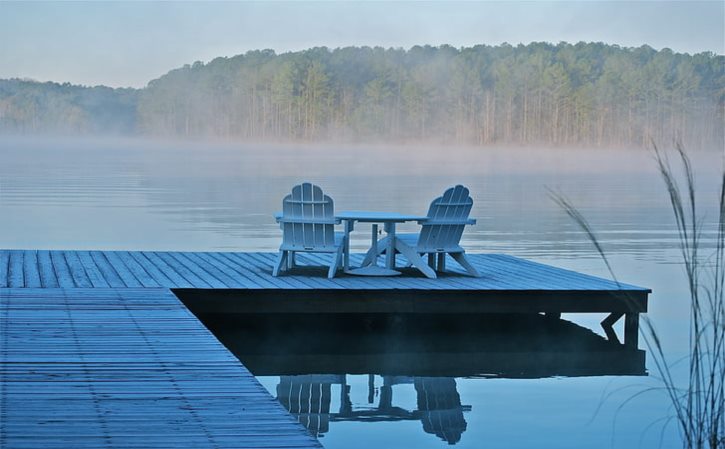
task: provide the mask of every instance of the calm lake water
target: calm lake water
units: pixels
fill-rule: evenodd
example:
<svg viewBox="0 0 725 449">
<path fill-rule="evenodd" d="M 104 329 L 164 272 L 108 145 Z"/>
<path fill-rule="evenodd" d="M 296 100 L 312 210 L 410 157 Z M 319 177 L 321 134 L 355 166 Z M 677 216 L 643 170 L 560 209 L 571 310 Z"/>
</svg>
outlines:
<svg viewBox="0 0 725 449">
<path fill-rule="evenodd" d="M 619 280 L 652 288 L 650 311 L 672 362 L 686 354 L 688 332 L 686 287 L 667 197 L 651 156 L 644 150 L 440 148 L 367 146 L 243 145 L 93 140 L 36 140 L 3 138 L 0 142 L 0 247 L 16 249 L 251 250 L 276 251 L 281 236 L 272 216 L 293 184 L 306 180 L 319 184 L 334 198 L 337 210 L 368 209 L 424 214 L 430 201 L 450 185 L 461 182 L 470 188 L 478 224 L 465 232 L 463 244 L 470 252 L 502 252 L 596 275 L 609 275 L 578 227 L 549 199 L 547 188 L 564 194 L 579 206 L 599 235 Z M 314 432 L 326 448 L 439 448 L 453 444 L 462 448 L 502 447 L 513 448 L 626 448 L 681 447 L 667 399 L 659 387 L 649 353 L 644 366 L 603 353 L 598 323 L 604 316 L 564 315 L 565 322 L 552 324 L 541 320 L 488 323 L 485 330 L 460 329 L 453 334 L 434 330 L 409 331 L 399 323 L 384 333 L 311 332 L 298 324 L 294 339 L 285 332 L 263 336 L 244 326 L 224 336 L 265 387 Z M 723 162 L 722 149 L 693 154 L 704 220 L 704 246 L 712 247 L 719 172 Z M 370 239 L 366 228 L 354 234 L 353 249 L 364 250 Z M 270 349 L 252 354 L 246 341 Z"/>
</svg>

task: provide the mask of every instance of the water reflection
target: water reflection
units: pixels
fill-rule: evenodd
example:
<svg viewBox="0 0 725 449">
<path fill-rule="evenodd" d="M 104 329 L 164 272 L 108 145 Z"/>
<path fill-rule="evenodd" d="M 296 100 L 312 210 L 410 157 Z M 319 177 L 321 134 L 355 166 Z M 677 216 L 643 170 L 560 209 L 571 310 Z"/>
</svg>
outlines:
<svg viewBox="0 0 725 449">
<path fill-rule="evenodd" d="M 383 383 L 379 388 L 378 403 L 373 404 L 376 393 L 375 376 L 369 375 L 368 396 L 371 406 L 362 408 L 354 408 L 350 396 L 350 387 L 347 383 L 347 375 L 314 375 L 280 376 L 280 381 L 276 388 L 277 398 L 316 438 L 329 431 L 330 421 L 347 421 L 370 422 L 421 421 L 424 432 L 435 435 L 449 444 L 457 443 L 468 425 L 462 412 L 472 410 L 470 405 L 462 405 L 454 377 L 434 377 L 382 376 Z M 397 385 L 413 385 L 417 399 L 417 407 L 413 411 L 393 404 L 393 387 Z M 331 413 L 332 385 L 339 385 L 341 394 L 338 410 Z"/>
<path fill-rule="evenodd" d="M 677 237 L 656 167 L 645 151 L 596 151 L 453 147 L 439 148 L 403 147 L 330 147 L 290 145 L 271 146 L 117 140 L 7 139 L 0 140 L 0 208 L 5 216 L 0 225 L 5 247 L 182 250 L 230 249 L 276 251 L 279 244 L 279 229 L 272 217 L 290 186 L 305 180 L 314 181 L 331 194 L 338 209 L 385 210 L 424 215 L 430 201 L 446 187 L 458 183 L 469 186 L 475 203 L 471 213 L 480 223 L 465 233 L 462 244 L 468 251 L 504 252 L 522 256 L 567 259 L 590 256 L 592 249 L 586 237 L 547 196 L 546 186 L 565 192 L 581 208 L 611 253 L 624 254 L 660 253 L 662 249 L 676 246 Z M 721 155 L 693 154 L 703 197 L 716 193 Z M 711 248 L 714 222 L 708 213 L 701 244 Z M 357 252 L 368 248 L 369 234 L 353 233 L 352 246 Z M 401 231 L 417 231 L 417 225 L 406 224 Z"/>
<path fill-rule="evenodd" d="M 420 421 L 424 433 L 434 435 L 446 444 L 456 444 L 461 440 L 469 425 L 464 415 L 472 409 L 458 391 L 457 378 L 478 379 L 481 383 L 491 378 L 537 378 L 558 376 L 646 375 L 644 351 L 627 349 L 571 322 L 537 315 L 525 316 L 457 316 L 447 320 L 405 316 L 369 316 L 352 318 L 348 316 L 307 317 L 299 315 L 238 317 L 208 315 L 200 317 L 222 342 L 257 376 L 279 376 L 272 394 L 317 437 L 324 436 L 337 421 L 358 423 Z M 396 404 L 396 393 L 409 398 L 414 392 L 415 404 Z M 350 379 L 367 375 L 367 392 L 359 382 Z M 367 400 L 352 400 L 362 394 Z"/>
</svg>

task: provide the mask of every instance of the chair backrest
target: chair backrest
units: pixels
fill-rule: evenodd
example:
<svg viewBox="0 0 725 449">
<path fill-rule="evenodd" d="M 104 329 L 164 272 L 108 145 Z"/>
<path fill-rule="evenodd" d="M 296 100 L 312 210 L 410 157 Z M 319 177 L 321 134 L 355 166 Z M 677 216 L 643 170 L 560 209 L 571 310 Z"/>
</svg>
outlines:
<svg viewBox="0 0 725 449">
<path fill-rule="evenodd" d="M 446 190 L 444 194 L 433 201 L 429 208 L 426 221 L 422 226 L 417 245 L 418 252 L 442 252 L 450 250 L 460 250 L 459 244 L 465 225 L 469 222 L 468 218 L 472 207 L 473 201 L 467 188 L 460 184 Z"/>
<path fill-rule="evenodd" d="M 283 208 L 280 223 L 283 233 L 283 247 L 290 250 L 313 251 L 317 250 L 328 251 L 334 250 L 335 237 L 334 228 L 336 222 L 334 216 L 334 202 L 329 196 L 325 195 L 320 187 L 307 182 L 293 187 L 292 192 L 283 199 Z"/>
</svg>

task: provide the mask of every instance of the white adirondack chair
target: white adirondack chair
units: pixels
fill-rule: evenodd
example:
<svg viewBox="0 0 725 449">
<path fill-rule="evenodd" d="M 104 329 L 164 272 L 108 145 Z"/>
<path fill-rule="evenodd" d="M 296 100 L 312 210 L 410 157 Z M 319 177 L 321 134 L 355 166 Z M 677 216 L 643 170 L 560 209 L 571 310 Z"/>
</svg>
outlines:
<svg viewBox="0 0 725 449">
<path fill-rule="evenodd" d="M 467 258 L 464 250 L 459 243 L 465 226 L 475 224 L 477 220 L 469 218 L 473 202 L 468 189 L 460 184 L 446 190 L 442 196 L 435 199 L 430 205 L 426 220 L 422 222 L 422 228 L 419 234 L 396 234 L 395 248 L 397 253 L 403 254 L 411 264 L 420 270 L 428 277 L 435 278 L 435 271 L 445 272 L 445 257 L 447 253 L 464 268 L 469 275 L 480 278 L 480 274 Z M 384 254 L 387 246 L 387 236 L 378 243 L 379 252 Z M 370 251 L 363 262 L 363 266 L 372 261 L 377 255 Z M 428 264 L 421 258 L 428 253 Z"/>
<path fill-rule="evenodd" d="M 328 272 L 328 278 L 333 278 L 337 270 L 340 266 L 345 246 L 344 241 L 345 237 L 343 232 L 335 232 L 335 227 L 340 221 L 335 219 L 333 199 L 324 194 L 321 188 L 310 183 L 304 183 L 293 187 L 292 192 L 283 199 L 283 211 L 275 217 L 283 232 L 283 240 L 279 250 L 279 256 L 272 275 L 277 277 L 282 269 L 294 267 L 296 252 L 330 253 L 333 257 Z"/>
</svg>

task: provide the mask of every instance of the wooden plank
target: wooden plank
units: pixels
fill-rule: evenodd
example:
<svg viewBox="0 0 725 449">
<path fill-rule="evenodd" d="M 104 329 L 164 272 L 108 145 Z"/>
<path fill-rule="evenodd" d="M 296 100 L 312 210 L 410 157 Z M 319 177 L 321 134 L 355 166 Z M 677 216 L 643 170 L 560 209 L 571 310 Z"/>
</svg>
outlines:
<svg viewBox="0 0 725 449">
<path fill-rule="evenodd" d="M 66 260 L 62 252 L 56 251 L 50 251 L 50 257 L 53 269 L 58 282 L 59 287 L 68 288 L 76 287 Z"/>
<path fill-rule="evenodd" d="M 9 264 L 9 260 L 10 254 L 8 250 L 0 250 L 0 288 L 8 287 Z"/>
<path fill-rule="evenodd" d="M 472 264 L 480 269 L 485 279 L 493 278 L 500 285 L 502 290 L 528 290 L 532 289 L 551 290 L 557 289 L 557 284 L 552 282 L 549 277 L 540 273 L 529 272 L 520 270 L 520 267 L 510 260 L 497 258 L 495 255 L 488 255 L 483 261 L 478 258 L 472 259 Z"/>
<path fill-rule="evenodd" d="M 333 281 L 330 281 L 327 277 L 321 278 L 310 276 L 287 274 L 283 274 L 284 277 L 289 278 L 297 282 L 300 282 L 306 285 L 310 288 L 333 288 L 337 284 Z M 248 257 L 259 270 L 265 272 L 268 270 L 270 275 L 272 265 L 270 260 L 266 259 L 258 253 L 245 253 L 244 256 Z"/>
<path fill-rule="evenodd" d="M 557 282 L 566 282 L 570 285 L 574 284 L 583 289 L 588 287 L 603 286 L 616 288 L 616 283 L 606 279 L 593 277 L 583 274 L 530 261 L 519 258 L 510 257 L 505 255 L 494 255 L 493 257 L 517 267 L 518 271 L 526 271 Z"/>
<path fill-rule="evenodd" d="M 244 276 L 252 282 L 262 288 L 276 288 L 274 283 L 267 278 L 259 275 L 250 269 L 244 264 L 239 261 L 228 256 L 229 253 L 224 252 L 218 253 L 213 253 L 202 253 L 206 256 L 233 270 L 234 272 Z"/>
<path fill-rule="evenodd" d="M 397 282 L 397 277 L 383 278 L 360 276 L 345 276 L 345 283 L 350 284 L 348 288 L 352 288 L 391 289 L 403 288 L 404 286 Z M 350 267 L 359 267 L 362 263 L 364 254 L 350 254 Z M 378 282 L 378 280 L 382 280 L 382 282 Z"/>
<path fill-rule="evenodd" d="M 474 259 L 472 263 L 482 275 L 482 280 L 491 288 L 505 290 L 521 288 L 525 289 L 534 288 L 535 282 L 535 278 L 530 275 L 525 273 L 517 275 L 511 272 L 511 267 L 499 260 L 487 258 L 486 262 L 480 262 Z"/>
<path fill-rule="evenodd" d="M 59 285 L 53 266 L 49 251 L 39 250 L 37 252 L 37 256 L 42 287 L 47 288 L 57 288 Z"/>
<path fill-rule="evenodd" d="M 193 271 L 187 268 L 184 264 L 180 263 L 168 253 L 164 252 L 152 252 L 146 253 L 144 254 L 152 254 L 157 258 L 162 260 L 170 267 L 191 284 L 194 288 L 211 288 L 210 283 L 200 277 Z"/>
<path fill-rule="evenodd" d="M 99 251 L 90 251 L 89 253 L 93 261 L 102 275 L 104 280 L 113 288 L 124 287 L 127 286 L 120 277 L 113 266 L 112 266 L 103 252 Z"/>
<path fill-rule="evenodd" d="M 533 269 L 528 269 L 522 264 L 522 260 L 517 258 L 510 259 L 498 257 L 498 255 L 490 255 L 484 264 L 478 261 L 473 261 L 474 265 L 481 267 L 489 272 L 497 273 L 502 279 L 507 279 L 511 288 L 533 288 L 545 290 L 553 290 L 563 288 L 582 289 L 586 289 L 589 285 L 585 283 L 579 278 L 575 278 L 567 280 L 560 277 L 562 273 L 559 271 L 549 272 L 539 269 L 542 267 L 533 267 Z"/>
<path fill-rule="evenodd" d="M 594 288 L 619 290 L 616 282 L 607 279 L 599 278 L 592 276 L 531 261 L 506 255 L 496 254 L 491 257 L 506 262 L 517 267 L 520 272 L 528 272 L 550 281 L 555 280 L 564 284 L 557 284 L 557 288 L 563 287 L 574 287 L 582 289 L 590 289 Z M 632 287 L 625 284 L 619 284 L 624 287 Z"/>
<path fill-rule="evenodd" d="M 340 278 L 346 276 L 341 268 L 337 273 L 335 278 L 328 280 L 338 288 L 379 288 L 385 286 L 392 287 L 396 284 L 389 279 L 371 279 L 363 276 Z M 318 266 L 322 268 L 321 275 L 326 277 L 327 268 L 324 264 L 329 264 L 330 261 L 315 253 L 298 254 L 298 263 L 311 266 Z M 269 261 L 269 253 L 259 253 L 259 257 L 263 257 Z"/>
<path fill-rule="evenodd" d="M 428 279 L 419 271 L 416 268 L 412 267 L 404 270 L 406 274 L 394 277 L 386 278 L 391 284 L 385 285 L 378 284 L 373 288 L 394 289 L 421 289 L 425 290 L 432 289 L 436 290 L 441 289 L 446 289 L 449 283 L 442 279 Z M 356 254 L 351 255 L 351 263 L 354 265 L 360 265 L 362 262 L 362 255 Z M 375 282 L 377 278 L 369 278 L 361 277 Z M 405 260 L 404 256 L 397 256 L 401 261 Z M 398 268 L 401 269 L 402 263 L 398 263 Z M 409 273 L 413 273 L 415 277 L 410 277 Z M 354 279 L 359 279 L 359 277 L 354 277 Z"/>
<path fill-rule="evenodd" d="M 25 287 L 23 262 L 24 256 L 23 251 L 17 250 L 12 250 L 10 253 L 9 266 L 8 283 L 9 287 Z"/>
<path fill-rule="evenodd" d="M 179 266 L 183 266 L 199 278 L 204 280 L 212 288 L 229 288 L 226 284 L 203 267 L 188 258 L 185 253 L 177 252 L 169 252 L 164 254 L 175 260 Z"/>
<path fill-rule="evenodd" d="M 41 287 L 42 285 L 38 263 L 37 251 L 31 250 L 26 250 L 24 253 L 24 264 L 23 271 L 24 269 L 25 286 L 31 288 Z"/>
<path fill-rule="evenodd" d="M 242 253 L 217 253 L 221 256 L 243 268 L 251 276 L 255 276 L 260 279 L 263 279 L 271 284 L 271 288 L 275 289 L 288 288 L 297 288 L 298 284 L 290 280 L 285 280 L 285 276 L 274 277 L 269 273 L 265 273 L 258 269 L 256 265 L 250 262 L 243 257 Z M 310 288 L 305 286 L 302 288 Z"/>
<path fill-rule="evenodd" d="M 152 272 L 151 267 L 154 267 L 171 283 L 162 285 L 172 288 L 194 288 L 194 285 L 180 274 L 171 266 L 170 266 L 153 252 L 139 252 L 140 256 L 135 258 L 142 264 L 147 267 L 147 271 Z M 141 258 L 147 259 L 148 263 L 144 264 Z M 157 276 L 157 281 L 161 282 L 162 278 Z"/>
<path fill-rule="evenodd" d="M 289 285 L 293 288 L 309 289 L 313 288 L 312 286 L 299 279 L 299 277 L 284 275 L 275 278 L 271 276 L 271 267 L 266 263 L 262 261 L 261 262 L 255 258 L 249 253 L 230 253 L 229 256 L 238 259 L 244 263 L 258 274 L 269 278 L 273 280 L 273 282 L 285 285 Z"/>
<path fill-rule="evenodd" d="M 102 272 L 93 259 L 89 251 L 76 251 L 77 254 L 93 287 L 98 288 L 108 288 L 110 285 L 104 276 Z"/>
<path fill-rule="evenodd" d="M 184 253 L 185 256 L 191 261 L 204 268 L 204 270 L 208 272 L 218 279 L 225 283 L 228 288 L 253 288 L 258 287 L 258 285 L 250 282 L 248 279 L 242 276 L 215 260 L 204 256 L 200 253 Z"/>
<path fill-rule="evenodd" d="M 214 253 L 198 252 L 195 255 L 225 273 L 229 277 L 246 288 L 262 288 L 265 286 L 265 282 L 260 282 L 252 276 L 245 270 L 239 270 L 234 267 L 234 265 L 225 259 L 217 257 L 216 258 Z"/>
<path fill-rule="evenodd" d="M 158 286 L 167 287 L 171 287 L 176 284 L 167 276 L 157 266 L 150 262 L 148 258 L 139 252 L 133 251 L 128 252 L 129 257 L 133 258 L 149 275 L 156 282 Z"/>
<path fill-rule="evenodd" d="M 143 287 L 159 287 L 161 286 L 146 270 L 143 266 L 136 261 L 136 259 L 130 256 L 129 252 L 125 251 L 114 252 L 121 260 L 124 264 L 131 271 L 135 278 L 139 280 Z"/>
<path fill-rule="evenodd" d="M 397 269 L 404 271 L 403 275 L 387 278 L 394 283 L 394 285 L 389 288 L 400 289 L 434 290 L 450 288 L 449 282 L 444 279 L 439 278 L 435 279 L 429 279 L 415 267 L 402 268 L 400 263 L 397 264 Z M 405 260 L 403 256 L 398 256 L 398 260 Z"/>
<path fill-rule="evenodd" d="M 138 280 L 126 265 L 125 265 L 116 252 L 110 251 L 103 251 L 103 254 L 108 262 L 114 269 L 123 282 L 128 287 L 142 287 L 142 283 Z"/>
<path fill-rule="evenodd" d="M 72 278 L 76 287 L 85 288 L 91 288 L 93 285 L 87 274 L 84 266 L 81 262 L 77 253 L 73 251 L 62 251 L 63 254 L 69 267 Z"/>
</svg>

